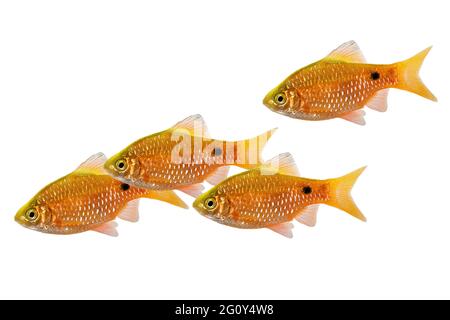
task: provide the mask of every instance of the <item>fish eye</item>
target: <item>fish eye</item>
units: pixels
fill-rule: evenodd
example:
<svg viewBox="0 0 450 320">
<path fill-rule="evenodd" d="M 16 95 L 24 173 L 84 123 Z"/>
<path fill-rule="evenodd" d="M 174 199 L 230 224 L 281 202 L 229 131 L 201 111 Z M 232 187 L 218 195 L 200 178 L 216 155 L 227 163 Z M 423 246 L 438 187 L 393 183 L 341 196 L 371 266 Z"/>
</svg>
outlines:
<svg viewBox="0 0 450 320">
<path fill-rule="evenodd" d="M 287 102 L 286 95 L 283 93 L 277 93 L 279 94 L 275 95 L 274 99 L 275 103 L 279 105 L 283 105 Z"/>
<path fill-rule="evenodd" d="M 215 198 L 209 198 L 204 201 L 204 206 L 205 204 L 206 209 L 210 210 L 214 210 L 217 206 L 217 202 Z"/>
<path fill-rule="evenodd" d="M 26 219 L 29 221 L 34 221 L 38 218 L 38 214 L 36 210 L 34 209 L 29 209 L 25 214 Z"/>
<path fill-rule="evenodd" d="M 116 161 L 115 166 L 118 169 L 116 170 L 122 171 L 122 172 L 126 170 L 128 166 L 126 160 L 122 159 L 120 159 Z"/>
</svg>

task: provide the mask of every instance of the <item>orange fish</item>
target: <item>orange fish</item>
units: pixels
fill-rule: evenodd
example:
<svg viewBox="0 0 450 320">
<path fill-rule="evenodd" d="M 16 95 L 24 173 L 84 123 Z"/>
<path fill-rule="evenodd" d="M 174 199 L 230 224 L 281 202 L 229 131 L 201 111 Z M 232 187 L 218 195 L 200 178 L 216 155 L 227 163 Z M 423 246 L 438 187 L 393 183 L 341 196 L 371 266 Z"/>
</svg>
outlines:
<svg viewBox="0 0 450 320">
<path fill-rule="evenodd" d="M 193 206 L 199 213 L 219 223 L 234 227 L 247 229 L 268 228 L 287 237 L 291 238 L 293 225 L 289 222 L 294 219 L 308 226 L 315 226 L 318 204 L 326 204 L 338 208 L 363 221 L 367 220 L 354 203 L 350 194 L 352 187 L 365 168 L 361 168 L 340 178 L 321 180 L 308 179 L 299 177 L 298 171 L 292 157 L 288 152 L 278 156 L 259 167 L 237 175 L 230 177 L 196 199 Z"/>
<path fill-rule="evenodd" d="M 138 220 L 138 199 L 143 197 L 161 200 L 187 209 L 186 205 L 173 191 L 151 191 L 133 187 L 127 184 L 115 180 L 103 171 L 103 167 L 106 157 L 100 153 L 91 157 L 72 173 L 50 184 L 43 189 L 20 209 L 14 219 L 24 227 L 45 233 L 62 234 L 72 234 L 92 230 L 114 236 L 118 235 L 116 228 L 117 224 L 113 220 L 117 217 L 134 222 Z"/>
<path fill-rule="evenodd" d="M 294 73 L 267 94 L 262 102 L 273 111 L 290 117 L 306 120 L 325 120 L 339 117 L 361 125 L 365 124 L 363 107 L 366 106 L 372 109 L 383 112 L 387 110 L 387 97 L 389 88 L 395 88 L 409 91 L 436 102 L 436 97 L 428 90 L 419 77 L 420 68 L 431 47 L 404 61 L 387 65 L 367 64 L 358 46 L 353 40 L 340 46 L 323 59 L 299 70 Z"/>
<path fill-rule="evenodd" d="M 226 178 L 230 164 L 245 168 L 253 167 L 261 163 L 261 153 L 267 141 L 272 135 L 275 129 L 269 131 L 255 138 L 246 140 L 232 142 L 210 139 L 204 120 L 200 115 L 194 115 L 187 118 L 168 129 L 143 138 L 133 143 L 111 158 L 105 164 L 105 169 L 115 178 L 125 183 L 145 188 L 159 190 L 168 190 L 177 189 L 197 198 L 204 188 L 201 184 L 205 180 L 214 185 Z"/>
</svg>

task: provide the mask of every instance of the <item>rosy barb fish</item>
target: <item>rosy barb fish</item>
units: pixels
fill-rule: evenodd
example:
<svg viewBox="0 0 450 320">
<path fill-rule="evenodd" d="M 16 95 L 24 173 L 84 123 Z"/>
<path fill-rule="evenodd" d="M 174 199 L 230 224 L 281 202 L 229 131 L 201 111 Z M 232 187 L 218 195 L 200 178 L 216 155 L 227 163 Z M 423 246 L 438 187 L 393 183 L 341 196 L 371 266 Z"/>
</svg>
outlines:
<svg viewBox="0 0 450 320">
<path fill-rule="evenodd" d="M 161 200 L 187 209 L 186 205 L 173 191 L 160 191 L 137 188 L 113 179 L 103 171 L 103 167 L 106 157 L 100 153 L 91 157 L 73 172 L 51 183 L 40 191 L 18 211 L 15 217 L 16 222 L 27 228 L 45 233 L 60 234 L 73 234 L 91 230 L 114 236 L 118 235 L 116 228 L 117 224 L 113 221 L 117 216 L 122 219 L 134 222 L 138 220 L 138 212 L 139 198 L 148 198 Z"/>
<path fill-rule="evenodd" d="M 363 221 L 367 220 L 355 204 L 350 194 L 352 187 L 365 168 L 361 168 L 342 177 L 333 179 L 321 180 L 309 179 L 300 177 L 292 157 L 288 152 L 278 156 L 259 167 L 231 177 L 220 183 L 196 199 L 193 206 L 202 215 L 216 222 L 233 227 L 247 229 L 268 228 L 287 237 L 292 238 L 292 220 L 295 219 L 308 226 L 314 226 L 316 222 L 317 209 L 319 204 L 326 204 L 338 208 Z"/>
<path fill-rule="evenodd" d="M 404 61 L 392 64 L 383 65 L 377 64 L 367 64 L 363 55 L 358 46 L 353 40 L 340 46 L 323 59 L 301 69 L 292 74 L 265 96 L 263 103 L 273 111 L 290 117 L 306 120 L 324 120 L 338 117 L 361 125 L 365 125 L 363 106 L 379 111 L 387 111 L 387 97 L 389 88 L 395 88 L 410 91 L 430 100 L 437 101 L 436 97 L 428 90 L 419 77 L 420 68 L 431 47 Z"/>
<path fill-rule="evenodd" d="M 194 115 L 187 118 L 168 129 L 137 140 L 120 152 L 109 159 L 105 164 L 105 168 L 111 176 L 125 183 L 140 187 L 157 190 L 170 190 L 177 189 L 195 197 L 199 195 L 204 187 L 200 184 L 205 180 L 214 185 L 226 178 L 230 165 L 246 168 L 254 167 L 262 162 L 261 153 L 267 141 L 272 135 L 275 129 L 269 131 L 255 138 L 239 141 L 224 141 L 210 138 L 203 118 L 199 115 Z"/>
</svg>

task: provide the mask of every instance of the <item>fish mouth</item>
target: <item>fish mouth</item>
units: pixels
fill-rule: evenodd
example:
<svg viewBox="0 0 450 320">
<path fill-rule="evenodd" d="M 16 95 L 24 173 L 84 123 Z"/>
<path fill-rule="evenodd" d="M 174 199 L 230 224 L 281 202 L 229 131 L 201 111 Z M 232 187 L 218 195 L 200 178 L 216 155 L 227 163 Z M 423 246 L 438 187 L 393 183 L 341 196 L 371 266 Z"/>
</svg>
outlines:
<svg viewBox="0 0 450 320">
<path fill-rule="evenodd" d="M 263 100 L 263 104 L 267 107 L 272 110 L 276 109 L 277 106 L 274 101 L 273 98 L 276 92 L 276 88 L 274 89 L 273 89 L 268 93 L 266 95 Z"/>
<path fill-rule="evenodd" d="M 109 159 L 104 163 L 103 167 L 107 174 L 111 175 L 112 176 L 117 176 L 117 174 L 114 169 L 113 159 Z"/>
<path fill-rule="evenodd" d="M 21 226 L 28 229 L 33 230 L 38 230 L 38 228 L 36 226 L 29 223 L 28 223 L 23 215 L 17 214 L 14 218 L 15 221 Z"/>
<path fill-rule="evenodd" d="M 271 92 L 270 92 L 264 97 L 263 102 L 263 103 L 266 107 L 273 108 L 273 105 Z"/>
<path fill-rule="evenodd" d="M 204 203 L 206 196 L 205 194 L 202 194 L 194 201 L 192 205 L 195 210 L 200 214 L 203 216 L 210 218 L 211 214 L 206 208 L 204 204 Z"/>
<path fill-rule="evenodd" d="M 25 211 L 22 209 L 20 209 L 16 214 L 14 217 L 15 222 L 19 223 L 20 225 L 27 226 L 28 224 L 28 222 L 25 217 L 24 214 Z M 23 207 L 28 207 L 29 205 L 27 204 Z"/>
<path fill-rule="evenodd" d="M 20 223 L 18 224 L 24 225 L 24 222 L 25 220 L 23 216 L 19 214 L 16 214 L 14 218 L 15 222 Z"/>
<path fill-rule="evenodd" d="M 194 209 L 196 209 L 200 214 L 204 215 L 206 210 L 204 207 L 203 202 L 203 197 L 201 196 L 199 196 L 193 203 L 192 205 Z"/>
</svg>

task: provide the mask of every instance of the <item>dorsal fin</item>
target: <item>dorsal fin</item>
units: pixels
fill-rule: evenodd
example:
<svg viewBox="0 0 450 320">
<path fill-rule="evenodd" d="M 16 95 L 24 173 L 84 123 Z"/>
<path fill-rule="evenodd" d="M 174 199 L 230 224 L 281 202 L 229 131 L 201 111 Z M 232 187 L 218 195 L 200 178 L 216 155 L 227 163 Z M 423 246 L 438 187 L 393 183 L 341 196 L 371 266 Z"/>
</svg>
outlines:
<svg viewBox="0 0 450 320">
<path fill-rule="evenodd" d="M 362 52 L 359 47 L 355 41 L 348 41 L 332 51 L 329 55 L 325 57 L 325 60 L 333 60 L 342 61 L 350 63 L 365 63 L 366 60 Z"/>
<path fill-rule="evenodd" d="M 296 165 L 295 161 L 293 157 L 290 153 L 284 153 L 277 156 L 266 162 L 260 166 L 261 174 L 266 174 L 268 175 L 276 173 L 293 176 L 301 176 Z"/>
<path fill-rule="evenodd" d="M 105 170 L 104 169 L 104 163 L 105 163 L 107 159 L 105 155 L 102 152 L 95 154 L 90 157 L 79 166 L 75 171 L 75 172 L 83 174 L 91 174 L 102 175 L 107 174 Z"/>
<path fill-rule="evenodd" d="M 174 125 L 172 130 L 187 130 L 191 135 L 198 134 L 200 133 L 202 137 L 209 138 L 210 138 L 209 132 L 206 124 L 203 118 L 200 114 L 196 114 L 191 116 L 190 116 Z"/>
</svg>

